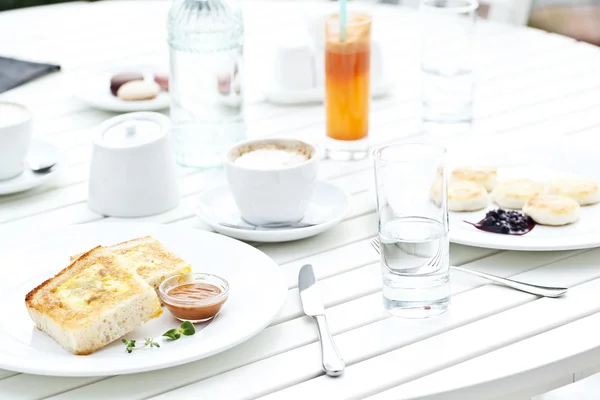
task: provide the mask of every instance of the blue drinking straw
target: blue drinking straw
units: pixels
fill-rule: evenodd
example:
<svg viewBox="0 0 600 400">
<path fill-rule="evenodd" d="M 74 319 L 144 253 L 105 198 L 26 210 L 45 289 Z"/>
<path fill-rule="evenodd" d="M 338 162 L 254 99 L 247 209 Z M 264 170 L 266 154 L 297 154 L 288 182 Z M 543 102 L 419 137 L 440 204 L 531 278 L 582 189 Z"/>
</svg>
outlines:
<svg viewBox="0 0 600 400">
<path fill-rule="evenodd" d="M 340 6 L 339 21 L 340 19 L 340 37 L 342 42 L 346 41 L 347 33 L 347 8 L 346 3 L 347 5 L 347 0 L 339 0 Z"/>
</svg>

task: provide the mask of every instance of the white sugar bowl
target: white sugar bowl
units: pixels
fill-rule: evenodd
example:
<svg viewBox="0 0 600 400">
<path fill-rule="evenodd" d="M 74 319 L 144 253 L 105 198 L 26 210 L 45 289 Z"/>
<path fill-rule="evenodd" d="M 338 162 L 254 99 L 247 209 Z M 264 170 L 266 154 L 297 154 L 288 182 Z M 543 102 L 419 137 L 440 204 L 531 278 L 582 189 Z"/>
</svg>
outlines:
<svg viewBox="0 0 600 400">
<path fill-rule="evenodd" d="M 176 166 L 169 136 L 170 119 L 162 114 L 151 112 L 135 112 L 121 115 L 110 119 L 100 124 L 94 141 L 89 186 L 88 206 L 94 211 L 107 216 L 120 217 L 139 217 L 153 215 L 167 211 L 177 206 L 180 200 L 176 176 Z"/>
</svg>

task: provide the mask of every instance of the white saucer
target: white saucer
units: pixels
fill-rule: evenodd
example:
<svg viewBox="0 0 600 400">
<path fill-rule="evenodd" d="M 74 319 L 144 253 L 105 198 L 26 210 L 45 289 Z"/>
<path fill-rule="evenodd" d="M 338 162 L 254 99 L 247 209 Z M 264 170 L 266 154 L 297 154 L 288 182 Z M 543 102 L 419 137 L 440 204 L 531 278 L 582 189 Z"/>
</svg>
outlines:
<svg viewBox="0 0 600 400">
<path fill-rule="evenodd" d="M 0 196 L 21 192 L 37 187 L 46 183 L 57 176 L 65 163 L 61 152 L 57 146 L 49 143 L 34 139 L 32 142 L 29 155 L 31 157 L 39 155 L 40 157 L 54 159 L 57 163 L 49 172 L 43 173 L 34 173 L 26 166 L 23 172 L 18 176 L 14 178 L 6 180 L 0 180 Z"/>
<path fill-rule="evenodd" d="M 138 72 L 146 76 L 146 79 L 152 80 L 155 72 L 159 72 L 159 69 L 148 65 L 142 65 L 138 66 L 124 66 L 112 68 L 101 71 L 83 75 L 76 78 L 75 87 L 79 88 L 75 94 L 75 96 L 92 107 L 108 111 L 119 112 L 156 111 L 167 109 L 170 104 L 170 100 L 168 92 L 162 91 L 156 98 L 151 100 L 131 101 L 124 101 L 113 95 L 110 90 L 110 79 L 116 74 L 123 72 Z"/>
<path fill-rule="evenodd" d="M 251 230 L 231 228 L 220 225 L 217 221 L 237 225 L 252 227 L 242 220 L 231 193 L 227 185 L 219 186 L 205 191 L 200 195 L 196 213 L 200 219 L 221 234 L 246 241 L 267 242 L 281 242 L 297 240 L 313 236 L 323 232 L 340 222 L 344 217 L 349 206 L 348 194 L 333 184 L 318 180 L 305 216 L 302 222 L 313 223 L 323 222 L 313 226 L 302 228 L 290 228 L 271 230 Z"/>
<path fill-rule="evenodd" d="M 291 91 L 279 88 L 267 88 L 262 91 L 267 101 L 276 104 L 288 105 L 314 103 L 323 103 L 325 95 L 324 87 L 316 87 L 308 89 Z M 389 79 L 385 78 L 373 83 L 371 87 L 371 98 L 380 98 L 388 95 L 393 87 L 393 82 Z"/>
</svg>

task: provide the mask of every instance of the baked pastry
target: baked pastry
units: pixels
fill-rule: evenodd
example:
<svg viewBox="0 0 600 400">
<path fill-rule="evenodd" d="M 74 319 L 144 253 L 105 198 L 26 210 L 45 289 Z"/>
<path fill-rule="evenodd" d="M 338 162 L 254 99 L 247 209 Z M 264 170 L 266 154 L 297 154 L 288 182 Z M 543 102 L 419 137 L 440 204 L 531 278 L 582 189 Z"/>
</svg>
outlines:
<svg viewBox="0 0 600 400">
<path fill-rule="evenodd" d="M 469 181 L 449 181 L 447 192 L 448 200 L 448 209 L 451 211 L 463 212 L 461 211 L 475 211 L 487 207 L 489 201 L 489 197 L 487 192 L 483 186 L 477 183 Z M 442 196 L 442 179 L 438 177 L 431 186 L 430 197 L 435 204 L 440 205 Z"/>
<path fill-rule="evenodd" d="M 529 179 L 520 178 L 522 179 L 511 179 L 499 182 L 496 185 L 492 191 L 491 195 L 494 202 L 501 207 L 507 209 L 522 209 L 526 201 L 530 198 L 544 193 L 545 189 L 543 184 Z"/>
<path fill-rule="evenodd" d="M 523 208 L 523 213 L 531 217 L 537 223 L 543 225 L 558 226 L 565 225 L 576 222 L 579 217 L 580 205 L 573 199 L 565 196 L 549 194 L 542 194 L 533 197 L 528 200 Z"/>
<path fill-rule="evenodd" d="M 454 169 L 451 173 L 451 180 L 459 180 L 470 181 L 478 183 L 484 186 L 487 191 L 491 192 L 497 182 L 497 169 L 489 167 L 483 167 L 471 166 L 469 167 L 462 167 Z"/>
<path fill-rule="evenodd" d="M 582 206 L 595 204 L 600 202 L 600 186 L 598 182 L 590 179 L 576 178 L 565 178 L 561 179 L 552 180 L 548 185 L 548 193 L 553 194 L 566 196 L 571 198 L 578 202 Z"/>
</svg>

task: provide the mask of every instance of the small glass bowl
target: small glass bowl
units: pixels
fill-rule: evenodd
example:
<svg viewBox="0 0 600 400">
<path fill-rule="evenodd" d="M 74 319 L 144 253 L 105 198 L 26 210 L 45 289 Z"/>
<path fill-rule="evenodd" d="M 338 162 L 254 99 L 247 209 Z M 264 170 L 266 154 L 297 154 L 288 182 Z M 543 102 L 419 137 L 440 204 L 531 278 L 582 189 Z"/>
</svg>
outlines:
<svg viewBox="0 0 600 400">
<path fill-rule="evenodd" d="M 228 298 L 229 290 L 229 283 L 224 279 L 215 275 L 204 273 L 188 273 L 171 277 L 163 281 L 159 287 L 159 294 L 160 298 L 170 312 L 180 321 L 189 321 L 193 323 L 205 322 L 212 319 L 217 315 Z M 196 283 L 201 283 L 213 285 L 217 287 L 221 290 L 220 294 L 200 300 L 186 300 L 170 295 L 169 292 L 176 287 Z"/>
</svg>

